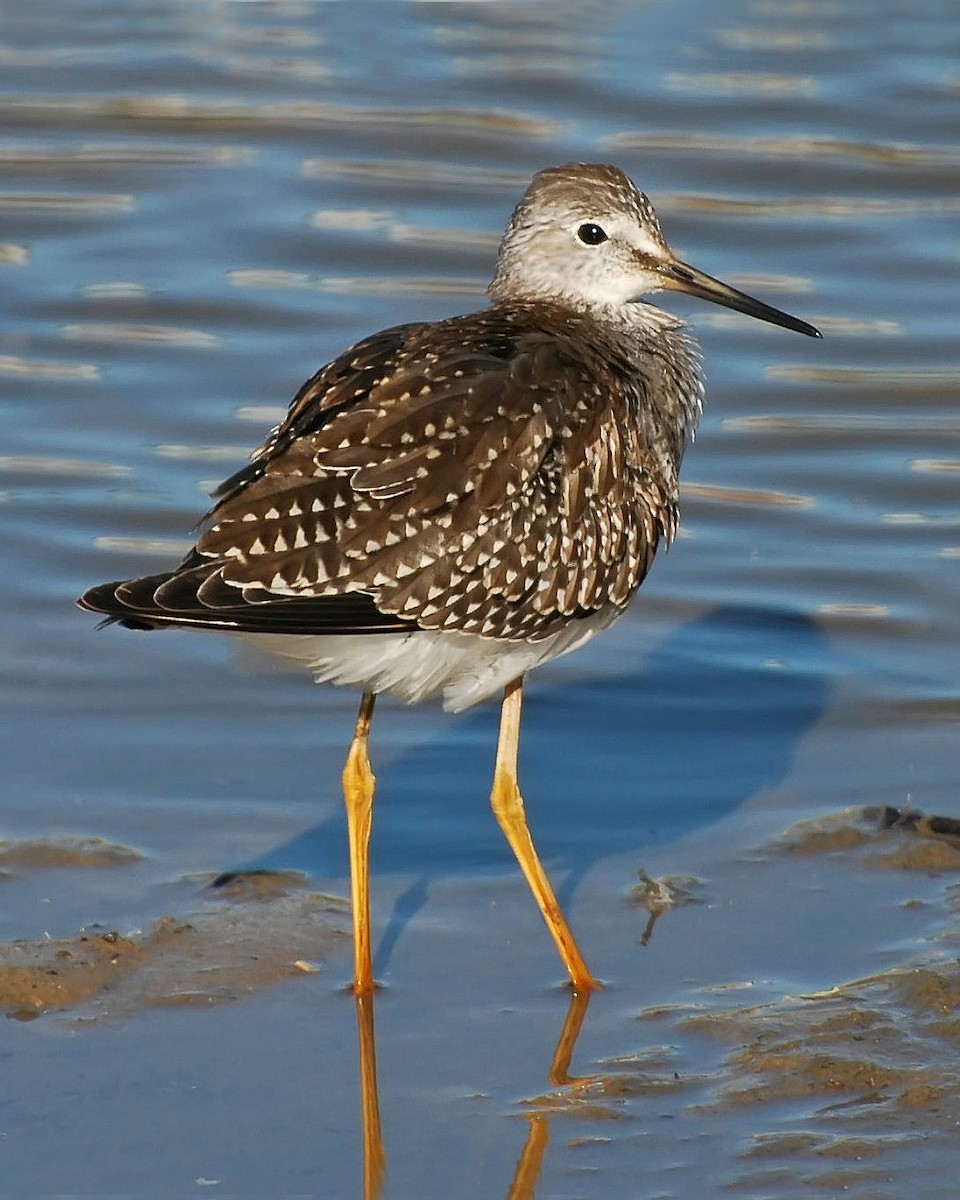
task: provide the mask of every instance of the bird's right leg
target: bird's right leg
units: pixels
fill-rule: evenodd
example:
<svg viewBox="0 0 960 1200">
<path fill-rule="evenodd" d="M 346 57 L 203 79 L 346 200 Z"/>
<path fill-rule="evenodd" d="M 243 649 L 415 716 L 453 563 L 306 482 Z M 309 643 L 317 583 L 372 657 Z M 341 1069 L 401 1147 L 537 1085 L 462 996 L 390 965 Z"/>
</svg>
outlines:
<svg viewBox="0 0 960 1200">
<path fill-rule="evenodd" d="M 523 800 L 517 781 L 517 771 L 522 691 L 522 677 L 505 687 L 491 803 L 495 816 L 516 857 L 569 975 L 575 993 L 585 993 L 599 988 L 581 955 L 538 856 L 527 825 Z"/>
<path fill-rule="evenodd" d="M 350 865 L 354 944 L 354 968 L 353 991 L 358 996 L 369 994 L 374 988 L 371 949 L 369 891 L 369 850 L 375 782 L 368 755 L 368 742 L 376 694 L 368 690 L 363 694 L 357 718 L 353 740 L 343 769 L 342 780 L 347 819 Z"/>
</svg>

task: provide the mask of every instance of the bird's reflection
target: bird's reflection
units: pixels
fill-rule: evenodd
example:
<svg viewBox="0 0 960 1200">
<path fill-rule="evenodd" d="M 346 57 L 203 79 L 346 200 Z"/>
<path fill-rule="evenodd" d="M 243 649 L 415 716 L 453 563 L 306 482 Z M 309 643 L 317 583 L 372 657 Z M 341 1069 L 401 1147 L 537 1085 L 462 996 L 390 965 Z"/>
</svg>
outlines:
<svg viewBox="0 0 960 1200">
<path fill-rule="evenodd" d="M 641 946 L 649 945 L 655 925 L 661 916 L 674 908 L 703 902 L 699 893 L 701 881 L 689 876 L 667 877 L 652 879 L 642 868 L 638 872 L 639 884 L 632 889 L 631 898 L 639 906 L 647 910 L 649 916 L 639 941 Z"/>
<path fill-rule="evenodd" d="M 358 1036 L 358 1048 L 363 1157 L 363 1200 L 381 1200 L 387 1170 L 380 1118 L 375 1039 L 374 995 L 355 996 Z M 539 1110 L 526 1115 L 529 1129 L 507 1196 L 507 1200 L 533 1200 L 549 1141 L 549 1114 Z M 547 1073 L 547 1080 L 552 1087 L 566 1087 L 584 1081 L 570 1075 L 570 1064 L 589 1004 L 591 992 L 573 993 Z"/>
</svg>

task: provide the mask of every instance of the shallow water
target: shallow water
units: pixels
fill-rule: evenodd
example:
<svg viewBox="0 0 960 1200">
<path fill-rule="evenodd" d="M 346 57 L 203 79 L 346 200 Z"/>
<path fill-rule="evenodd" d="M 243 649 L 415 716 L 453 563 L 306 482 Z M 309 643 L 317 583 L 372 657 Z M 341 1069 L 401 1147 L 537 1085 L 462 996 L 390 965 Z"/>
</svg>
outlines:
<svg viewBox="0 0 960 1200">
<path fill-rule="evenodd" d="M 210 486 L 235 469 L 316 366 L 371 329 L 479 305 L 503 222 L 534 169 L 570 159 L 617 161 L 653 197 L 672 246 L 692 263 L 820 326 L 819 343 L 673 296 L 664 305 L 692 320 L 705 353 L 709 406 L 685 466 L 684 533 L 613 631 L 534 676 L 528 689 L 521 770 L 533 830 L 590 965 L 608 985 L 587 1012 L 571 1069 L 593 1082 L 550 1085 L 546 1076 L 567 1008 L 556 957 L 486 806 L 497 712 L 487 707 L 455 717 L 383 703 L 373 732 L 379 787 L 373 848 L 380 1098 L 389 1197 L 530 1195 L 564 1197 L 830 1194 L 935 1197 L 950 1189 L 958 1062 L 956 884 L 960 851 L 929 857 L 844 810 L 882 804 L 956 816 L 960 531 L 957 70 L 955 5 L 813 0 L 619 3 L 537 6 L 248 3 L 88 3 L 11 7 L 0 24 L 0 613 L 2 832 L 9 842 L 95 836 L 140 853 L 115 865 L 0 854 L 0 941 L 72 939 L 83 926 L 136 935 L 167 915 L 212 933 L 170 965 L 158 950 L 148 983 L 96 990 L 83 1006 L 1 1025 L 0 1161 L 10 1194 L 361 1195 L 361 1145 L 354 1006 L 340 989 L 351 967 L 348 941 L 319 930 L 313 955 L 295 903 L 258 922 L 203 890 L 212 875 L 237 866 L 306 871 L 310 887 L 344 896 L 346 852 L 337 782 L 356 697 L 236 660 L 217 637 L 97 632 L 71 599 L 92 582 L 159 569 L 186 548 Z M 647 912 L 630 895 L 638 873 L 679 878 L 691 901 L 664 914 L 641 947 Z M 268 989 L 210 949 L 255 955 L 258 937 L 287 954 Z M 776 838 L 798 821 L 838 822 L 849 835 L 798 849 Z M 899 987 L 921 964 L 947 980 L 934 1002 Z"/>
</svg>

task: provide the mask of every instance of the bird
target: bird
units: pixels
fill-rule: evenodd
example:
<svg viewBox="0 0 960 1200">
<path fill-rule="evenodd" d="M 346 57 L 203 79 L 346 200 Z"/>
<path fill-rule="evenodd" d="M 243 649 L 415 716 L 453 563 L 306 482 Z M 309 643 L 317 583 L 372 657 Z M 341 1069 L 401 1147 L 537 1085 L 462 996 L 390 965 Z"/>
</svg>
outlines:
<svg viewBox="0 0 960 1200">
<path fill-rule="evenodd" d="M 218 487 L 193 549 L 170 571 L 93 586 L 76 603 L 130 629 L 186 628 L 227 633 L 312 672 L 316 681 L 358 688 L 362 699 L 341 778 L 347 820 L 354 944 L 353 991 L 358 997 L 373 991 L 368 862 L 375 785 L 368 745 L 376 697 L 387 692 L 413 703 L 436 698 L 453 713 L 502 692 L 490 804 L 539 907 L 576 994 L 601 986 L 586 965 L 534 846 L 517 777 L 522 691 L 529 671 L 588 642 L 622 615 L 662 546 L 678 532 L 679 466 L 701 414 L 704 393 L 698 346 L 682 321 L 643 298 L 662 290 L 679 291 L 814 338 L 819 330 L 688 265 L 670 250 L 651 202 L 622 170 L 609 164 L 571 163 L 538 171 L 513 211 L 500 244 L 487 308 L 450 318 L 396 325 L 366 337 L 323 366 L 297 392 L 285 416 L 243 466 Z"/>
</svg>

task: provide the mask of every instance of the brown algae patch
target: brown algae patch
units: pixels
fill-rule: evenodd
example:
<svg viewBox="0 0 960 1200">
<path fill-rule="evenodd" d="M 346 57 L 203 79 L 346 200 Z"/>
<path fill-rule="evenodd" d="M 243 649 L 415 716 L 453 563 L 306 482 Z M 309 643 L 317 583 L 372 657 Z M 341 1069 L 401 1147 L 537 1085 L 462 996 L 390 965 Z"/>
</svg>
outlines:
<svg viewBox="0 0 960 1200">
<path fill-rule="evenodd" d="M 916 968 L 898 975 L 893 991 L 900 1003 L 919 1013 L 929 1013 L 941 1016 L 949 1015 L 960 1009 L 960 972 L 955 972 L 951 975 L 924 968 Z"/>
<path fill-rule="evenodd" d="M 581 1075 L 571 1075 L 551 1069 L 552 1090 L 521 1100 L 525 1109 L 580 1119 L 607 1122 L 633 1119 L 636 1101 L 660 1103 L 676 1095 L 705 1087 L 710 1080 L 703 1074 L 679 1070 L 674 1048 L 669 1046 L 653 1046 L 637 1052 L 600 1061 L 591 1072 Z"/>
<path fill-rule="evenodd" d="M 950 817 L 927 815 L 915 810 L 902 810 L 889 807 L 855 807 L 796 823 L 785 830 L 772 845 L 761 850 L 756 856 L 765 862 L 777 854 L 800 856 L 816 856 L 840 852 L 859 851 L 864 861 L 871 866 L 934 873 L 960 872 L 960 820 Z"/>
<path fill-rule="evenodd" d="M 800 821 L 792 825 L 782 832 L 773 845 L 760 852 L 760 857 L 768 858 L 777 853 L 799 856 L 813 856 L 859 848 L 869 844 L 876 832 L 876 826 L 871 828 L 863 817 L 863 809 L 851 808 L 821 817 Z"/>
<path fill-rule="evenodd" d="M 25 1020 L 34 1018 L 47 1009 L 75 1006 L 103 991 L 142 962 L 146 956 L 145 948 L 114 932 L 83 934 L 72 940 L 45 940 L 16 942 L 0 946 L 0 1004 L 8 1017 Z"/>
<path fill-rule="evenodd" d="M 748 1003 L 734 991 L 705 985 L 687 1002 L 642 1009 L 638 1015 L 647 1026 L 666 1023 L 677 1045 L 694 1038 L 695 1094 L 683 1096 L 685 1114 L 732 1130 L 741 1166 L 724 1181 L 729 1192 L 846 1194 L 888 1200 L 882 1186 L 899 1175 L 938 1177 L 949 1144 L 951 1154 L 960 1120 L 960 963 L 955 915 L 960 907 L 960 820 L 889 807 L 857 808 L 796 823 L 748 858 L 775 868 L 788 857 L 833 859 L 839 868 L 899 872 L 903 885 L 914 888 L 917 871 L 941 880 L 941 900 L 903 901 L 940 914 L 907 962 L 809 995 L 787 995 L 762 1003 Z"/>
<path fill-rule="evenodd" d="M 114 931 L 85 930 L 72 939 L 23 940 L 0 945 L 0 1007 L 10 1018 L 29 1019 L 51 1010 L 66 1011 L 85 1006 L 78 1015 L 86 1020 L 129 1015 L 147 1008 L 166 1005 L 208 1006 L 238 999 L 288 979 L 308 975 L 347 938 L 343 902 L 313 891 L 259 898 L 255 903 L 221 902 L 184 920 L 164 916 L 145 931 L 124 936 Z"/>
<path fill-rule="evenodd" d="M 955 961 L 929 967 L 897 968 L 808 997 L 787 997 L 777 1003 L 690 1014 L 679 1023 L 685 1031 L 710 1036 L 735 1045 L 706 1109 L 726 1109 L 807 1098 L 815 1102 L 820 1115 L 836 1107 L 881 1109 L 884 1115 L 875 1119 L 902 1124 L 910 1111 L 922 1110 L 924 1122 L 952 1127 L 960 1118 L 960 1056 L 957 1045 L 957 1022 L 943 1020 L 960 1010 L 960 965 Z"/>
<path fill-rule="evenodd" d="M 685 1117 L 714 1122 L 730 1141 L 740 1165 L 723 1183 L 732 1194 L 742 1189 L 751 1195 L 848 1194 L 878 1200 L 888 1195 L 877 1186 L 903 1175 L 936 1176 L 953 1151 L 960 1110 L 960 966 L 956 959 L 910 968 L 897 968 L 810 996 L 787 996 L 771 1003 L 714 1008 L 716 992 L 705 992 L 702 1007 L 640 1012 L 641 1019 L 670 1022 L 676 1044 L 689 1034 L 701 1042 L 695 1061 L 711 1064 L 708 1072 L 686 1078 L 697 1090 L 683 1097 Z M 702 1038 L 722 1046 L 719 1062 L 702 1043 Z"/>
<path fill-rule="evenodd" d="M 766 1159 L 783 1157 L 816 1148 L 820 1140 L 816 1134 L 790 1131 L 786 1133 L 757 1135 L 753 1138 L 749 1147 L 744 1153 L 744 1158 Z"/>
<path fill-rule="evenodd" d="M 0 841 L 0 867 L 20 872 L 62 868 L 96 868 L 125 866 L 142 860 L 142 855 L 133 848 L 94 837 L 66 836 Z"/>
<path fill-rule="evenodd" d="M 220 897 L 238 900 L 268 900 L 289 895 L 293 892 L 304 888 L 306 884 L 306 876 L 301 872 L 292 870 L 280 871 L 265 869 L 254 869 L 245 871 L 229 872 L 218 876 L 210 885 Z"/>
</svg>

